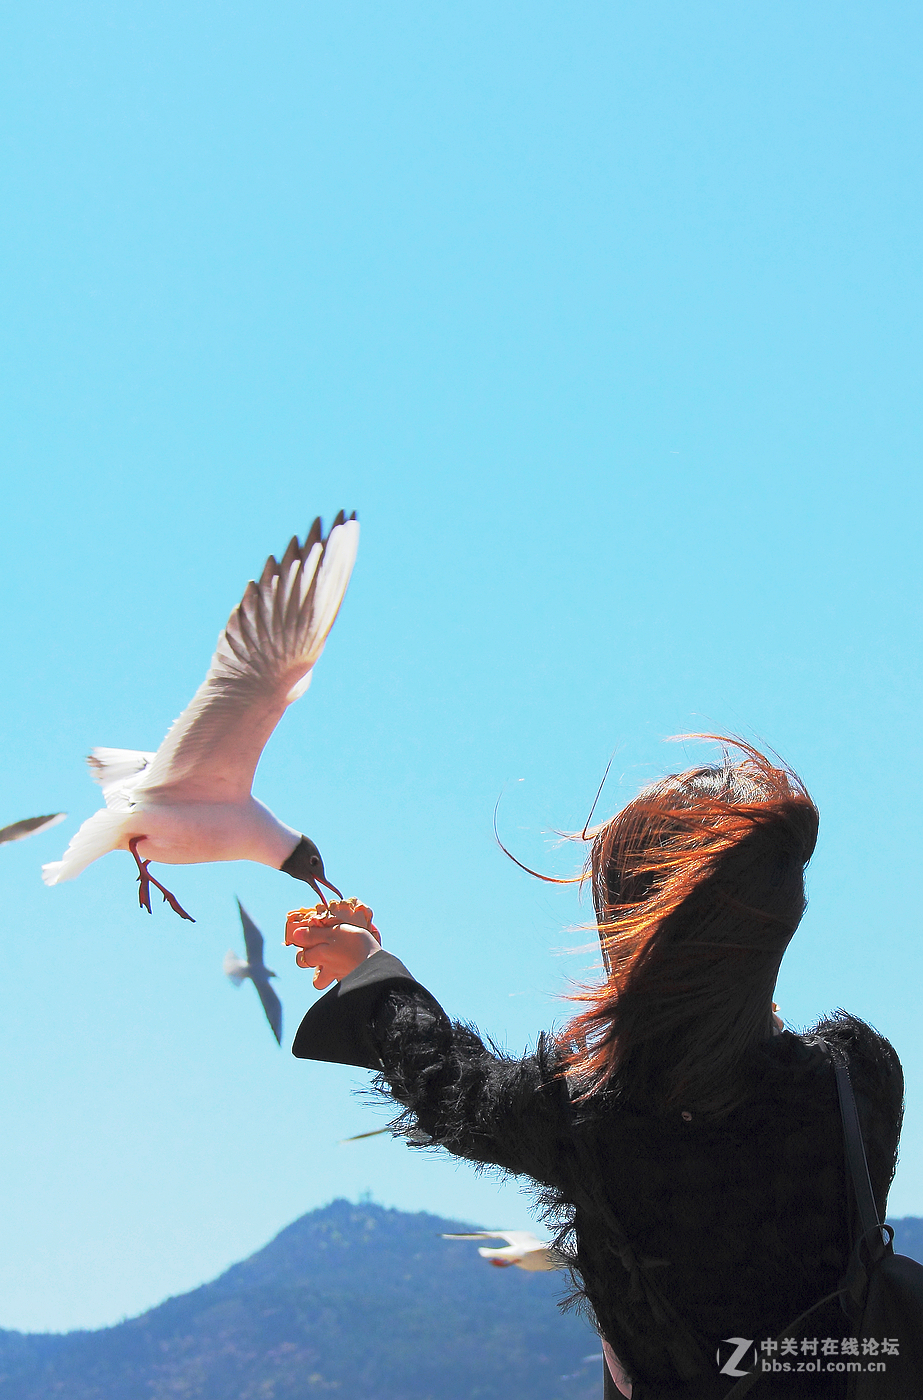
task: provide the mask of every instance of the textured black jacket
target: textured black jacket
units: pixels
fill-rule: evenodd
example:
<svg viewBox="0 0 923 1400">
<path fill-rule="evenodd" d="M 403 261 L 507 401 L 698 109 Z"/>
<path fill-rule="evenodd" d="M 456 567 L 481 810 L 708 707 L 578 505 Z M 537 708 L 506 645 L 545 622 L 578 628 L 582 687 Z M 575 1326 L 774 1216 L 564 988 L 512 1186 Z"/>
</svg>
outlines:
<svg viewBox="0 0 923 1400">
<path fill-rule="evenodd" d="M 808 1306 L 836 1287 L 848 1258 L 851 1222 L 833 1066 L 811 1039 L 816 1033 L 841 1045 L 849 1056 L 875 1193 L 882 1214 L 895 1167 L 902 1113 L 903 1077 L 892 1046 L 866 1024 L 840 1011 L 803 1036 L 785 1032 L 756 1047 L 747 1066 L 751 1089 L 746 1104 L 718 1122 L 684 1120 L 681 1113 L 640 1113 L 622 1106 L 616 1089 L 572 1101 L 551 1041 L 541 1037 L 535 1053 L 517 1060 L 487 1047 L 473 1029 L 453 1022 L 396 958 L 384 952 L 375 954 L 316 1003 L 301 1024 L 292 1049 L 296 1055 L 377 1069 L 380 1085 L 406 1109 L 394 1125 L 417 1142 L 438 1145 L 463 1158 L 534 1179 L 559 1244 L 572 1257 L 578 1287 L 598 1325 L 634 1379 L 634 1400 L 667 1395 L 682 1400 L 719 1400 L 734 1382 L 719 1372 L 716 1352 L 725 1338 L 771 1339 Z M 845 1394 L 844 1376 L 825 1375 L 760 1380 L 753 1400 L 800 1396 L 833 1400 Z M 813 1318 L 808 1337 L 841 1339 L 852 1331 L 835 1303 Z M 701 1370 L 691 1377 L 690 1346 L 699 1352 Z"/>
</svg>

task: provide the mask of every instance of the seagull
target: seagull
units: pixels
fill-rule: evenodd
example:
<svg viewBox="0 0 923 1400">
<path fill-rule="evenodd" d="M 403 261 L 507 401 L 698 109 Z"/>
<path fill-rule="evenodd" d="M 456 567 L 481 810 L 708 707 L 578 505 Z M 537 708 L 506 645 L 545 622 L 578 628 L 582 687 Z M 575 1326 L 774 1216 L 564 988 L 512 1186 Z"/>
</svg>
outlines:
<svg viewBox="0 0 923 1400">
<path fill-rule="evenodd" d="M 138 867 L 139 905 L 151 912 L 150 885 L 154 885 L 179 916 L 194 922 L 172 893 L 149 873 L 150 861 L 183 864 L 249 859 L 280 870 L 311 885 L 323 904 L 327 902 L 320 886 L 341 894 L 326 878 L 322 859 L 314 841 L 282 822 L 250 793 L 259 756 L 287 706 L 304 693 L 344 596 L 356 556 L 359 528 L 354 514 L 347 520 L 341 511 L 325 539 L 318 518 L 301 544 L 293 537 L 280 562 L 270 555 L 258 583 L 251 581 L 219 638 L 207 677 L 155 753 L 96 747 L 87 759 L 94 780 L 101 786 L 106 805 L 81 825 L 61 860 L 43 866 L 43 880 L 50 886 L 75 877 L 88 865 L 111 850 L 130 850 Z"/>
<path fill-rule="evenodd" d="M 263 960 L 264 939 L 238 899 L 237 902 L 243 929 L 247 958 L 244 962 L 231 950 L 225 955 L 223 967 L 225 973 L 238 987 L 247 977 L 254 983 L 268 1021 L 277 1041 L 281 1046 L 282 1020 L 282 1004 L 268 980 L 278 975 L 266 967 Z"/>
<path fill-rule="evenodd" d="M 505 1247 L 497 1248 L 480 1247 L 477 1253 L 496 1267 L 509 1267 L 515 1265 L 528 1272 L 550 1271 L 567 1266 L 565 1258 L 546 1241 L 541 1241 L 533 1233 L 525 1231 L 482 1231 L 442 1235 L 447 1239 L 502 1239 L 508 1242 Z"/>
<path fill-rule="evenodd" d="M 28 836 L 49 829 L 66 819 L 67 813 L 62 812 L 55 814 L 28 818 L 0 828 L 0 845 L 24 839 Z"/>
</svg>

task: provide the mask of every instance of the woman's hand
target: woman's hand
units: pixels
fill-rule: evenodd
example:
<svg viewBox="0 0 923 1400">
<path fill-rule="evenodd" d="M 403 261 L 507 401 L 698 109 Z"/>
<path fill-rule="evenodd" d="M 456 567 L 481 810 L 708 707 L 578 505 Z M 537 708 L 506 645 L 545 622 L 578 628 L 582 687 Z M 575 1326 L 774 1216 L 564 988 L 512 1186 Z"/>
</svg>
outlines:
<svg viewBox="0 0 923 1400">
<path fill-rule="evenodd" d="M 290 912 L 287 917 L 284 943 L 297 947 L 296 964 L 301 968 L 316 967 L 313 981 L 315 988 L 322 990 L 344 977 L 380 948 L 380 935 L 373 922 L 372 910 L 354 898 Z"/>
</svg>

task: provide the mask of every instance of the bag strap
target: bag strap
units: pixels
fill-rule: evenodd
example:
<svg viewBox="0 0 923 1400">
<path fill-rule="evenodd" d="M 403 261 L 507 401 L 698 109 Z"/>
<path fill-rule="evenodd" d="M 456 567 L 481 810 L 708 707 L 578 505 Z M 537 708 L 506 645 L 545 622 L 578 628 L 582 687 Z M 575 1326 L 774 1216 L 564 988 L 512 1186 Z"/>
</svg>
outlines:
<svg viewBox="0 0 923 1400">
<path fill-rule="evenodd" d="M 893 1230 L 881 1222 L 872 1188 L 856 1101 L 850 1078 L 848 1057 L 840 1046 L 818 1036 L 814 1039 L 829 1055 L 835 1070 L 846 1160 L 859 1217 L 860 1231 L 845 1275 L 837 1289 L 811 1306 L 777 1335 L 775 1343 L 799 1336 L 807 1319 L 820 1308 L 838 1298 L 848 1315 L 854 1318 L 861 1316 L 868 1285 L 868 1273 L 861 1256 L 861 1244 L 865 1241 L 874 1262 L 889 1248 Z M 761 1379 L 762 1371 L 754 1371 L 739 1380 L 725 1395 L 724 1400 L 739 1400 Z"/>
<path fill-rule="evenodd" d="M 856 1102 L 849 1074 L 848 1059 L 842 1047 L 826 1041 L 835 1070 L 843 1128 L 845 1152 L 861 1227 L 861 1237 L 867 1239 L 876 1234 L 880 1239 L 883 1226 L 874 1197 Z"/>
<path fill-rule="evenodd" d="M 804 1330 L 804 1323 L 820 1308 L 843 1296 L 844 1289 L 840 1287 L 817 1301 L 784 1328 L 773 1340 L 777 1344 L 787 1339 L 799 1337 Z M 737 1400 L 745 1394 L 762 1378 L 763 1371 L 755 1370 L 737 1381 L 724 1395 L 723 1400 Z"/>
<path fill-rule="evenodd" d="M 881 1221 L 875 1201 L 855 1098 L 849 1074 L 848 1057 L 842 1048 L 830 1042 L 823 1042 L 830 1054 L 835 1070 L 843 1127 L 845 1152 L 859 1224 L 846 1273 L 842 1281 L 843 1287 L 842 1308 L 854 1326 L 860 1323 L 869 1287 L 869 1272 L 892 1247 L 893 1229 Z"/>
</svg>

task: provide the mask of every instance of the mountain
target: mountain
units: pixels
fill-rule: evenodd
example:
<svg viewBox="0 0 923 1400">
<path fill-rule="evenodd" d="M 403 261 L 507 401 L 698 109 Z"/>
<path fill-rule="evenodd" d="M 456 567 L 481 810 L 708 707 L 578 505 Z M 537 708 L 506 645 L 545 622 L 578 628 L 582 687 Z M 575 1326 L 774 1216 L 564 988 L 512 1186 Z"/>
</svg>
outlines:
<svg viewBox="0 0 923 1400">
<path fill-rule="evenodd" d="M 112 1328 L 59 1335 L 0 1331 L 0 1400 L 358 1400 L 574 1400 L 598 1400 L 602 1390 L 600 1349 L 596 1334 L 577 1316 L 559 1313 L 554 1305 L 568 1282 L 566 1276 L 489 1268 L 469 1243 L 441 1240 L 441 1234 L 471 1227 L 423 1213 L 410 1214 L 368 1203 L 337 1201 L 298 1219 L 261 1250 L 210 1283 Z M 923 1218 L 892 1219 L 897 1250 L 923 1261 Z"/>
<path fill-rule="evenodd" d="M 440 1239 L 442 1233 L 472 1227 L 449 1220 L 339 1200 L 296 1221 L 261 1250 L 210 1283 L 111 1328 L 60 1335 L 0 1332 L 0 1400 L 322 1400 L 503 1400 L 599 1400 L 602 1364 L 598 1337 L 580 1317 L 560 1314 L 555 1305 L 568 1283 L 567 1276 L 488 1267 L 473 1244 Z"/>
<path fill-rule="evenodd" d="M 923 1218 L 915 1217 L 889 1219 L 889 1223 L 894 1229 L 894 1248 L 897 1253 L 905 1254 L 923 1264 Z"/>
</svg>

